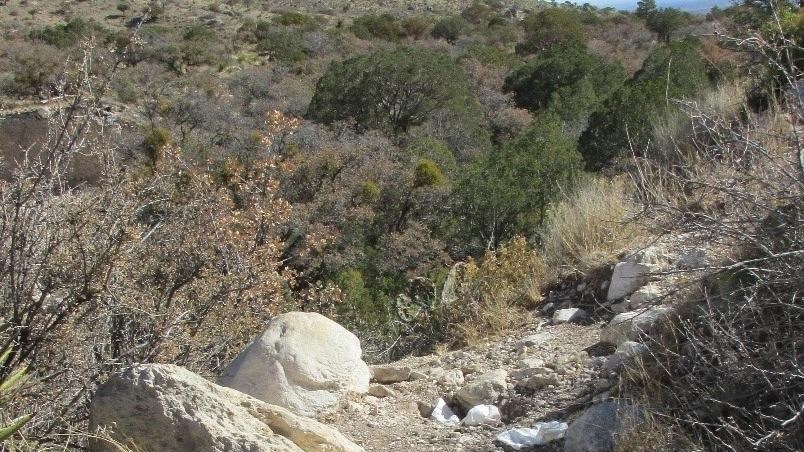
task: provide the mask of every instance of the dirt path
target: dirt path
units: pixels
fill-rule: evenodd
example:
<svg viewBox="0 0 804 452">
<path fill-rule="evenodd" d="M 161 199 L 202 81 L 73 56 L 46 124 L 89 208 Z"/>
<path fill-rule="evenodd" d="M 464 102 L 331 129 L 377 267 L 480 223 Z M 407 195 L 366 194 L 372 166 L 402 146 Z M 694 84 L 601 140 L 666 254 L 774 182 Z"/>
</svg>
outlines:
<svg viewBox="0 0 804 452">
<path fill-rule="evenodd" d="M 404 359 L 391 365 L 406 366 L 422 374 L 421 379 L 387 385 L 396 395 L 382 398 L 367 395 L 355 396 L 345 402 L 340 410 L 322 419 L 348 436 L 369 451 L 477 451 L 502 450 L 502 446 L 495 443 L 496 434 L 514 427 L 531 427 L 535 422 L 557 420 L 568 421 L 598 392 L 604 391 L 610 383 L 600 377 L 601 359 L 594 357 L 605 354 L 606 350 L 595 351 L 599 336 L 599 324 L 583 326 L 571 324 L 549 325 L 544 318 L 535 320 L 522 330 L 496 341 L 490 341 L 440 356 L 434 355 Z M 479 375 L 495 369 L 505 369 L 508 373 L 508 393 L 498 405 L 502 413 L 502 425 L 470 427 L 446 425 L 422 416 L 418 404 L 431 405 L 441 396 L 450 402 L 459 385 L 440 380 L 437 375 L 460 368 L 468 385 Z M 515 380 L 516 370 L 540 360 L 557 371 L 558 384 L 534 391 L 518 386 Z"/>
</svg>

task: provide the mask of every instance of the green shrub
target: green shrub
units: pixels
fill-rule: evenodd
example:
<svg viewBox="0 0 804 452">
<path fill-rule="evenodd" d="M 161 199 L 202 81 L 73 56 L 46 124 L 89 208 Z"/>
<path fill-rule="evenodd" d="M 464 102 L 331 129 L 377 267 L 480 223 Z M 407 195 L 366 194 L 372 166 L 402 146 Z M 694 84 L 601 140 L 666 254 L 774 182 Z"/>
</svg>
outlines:
<svg viewBox="0 0 804 452">
<path fill-rule="evenodd" d="M 362 199 L 371 204 L 376 203 L 380 198 L 381 194 L 381 190 L 379 186 L 373 181 L 366 181 L 361 185 L 361 189 L 360 191 Z"/>
<path fill-rule="evenodd" d="M 501 68 L 510 68 L 518 65 L 521 61 L 520 57 L 513 52 L 489 45 L 479 44 L 474 44 L 468 48 L 463 58 L 471 58 L 476 60 L 485 65 Z"/>
<path fill-rule="evenodd" d="M 406 152 L 412 157 L 416 159 L 423 159 L 435 162 L 438 168 L 448 174 L 454 173 L 458 168 L 455 156 L 445 143 L 432 137 L 423 137 L 415 140 L 406 147 Z"/>
<path fill-rule="evenodd" d="M 210 28 L 204 25 L 193 25 L 185 31 L 183 36 L 184 42 L 181 47 L 182 61 L 189 65 L 220 65 L 229 52 L 225 51 L 217 32 Z"/>
<path fill-rule="evenodd" d="M 172 136 L 169 130 L 159 127 L 154 127 L 146 135 L 142 143 L 141 147 L 146 158 L 146 162 L 153 167 L 161 160 L 164 148 L 170 144 L 173 140 Z"/>
<path fill-rule="evenodd" d="M 671 99 L 693 96 L 710 85 L 708 76 L 709 68 L 699 53 L 697 41 L 687 40 L 672 43 L 658 48 L 649 55 L 639 72 L 627 83 L 605 101 L 599 110 L 590 117 L 589 126 L 580 136 L 579 145 L 589 170 L 599 170 L 626 150 L 633 149 L 638 152 L 644 151 L 651 142 L 654 122 L 676 110 Z"/>
<path fill-rule="evenodd" d="M 414 187 L 418 188 L 421 187 L 427 187 L 443 185 L 445 181 L 443 173 L 439 167 L 434 161 L 427 159 L 422 159 L 417 163 L 414 174 L 415 174 L 414 181 Z"/>
<path fill-rule="evenodd" d="M 110 33 L 94 21 L 80 18 L 76 18 L 71 20 L 64 24 L 60 24 L 53 26 L 47 26 L 41 29 L 32 31 L 30 34 L 31 38 L 42 41 L 53 46 L 63 49 L 75 46 L 82 40 L 94 35 L 105 40 Z"/>
<path fill-rule="evenodd" d="M 294 30 L 286 29 L 272 30 L 260 35 L 261 37 L 256 48 L 258 52 L 269 54 L 272 59 L 285 63 L 296 63 L 304 60 L 307 56 L 305 52 L 303 40 L 299 32 Z"/>
<path fill-rule="evenodd" d="M 405 47 L 382 51 L 333 63 L 323 77 L 318 81 L 315 94 L 308 109 L 308 118 L 324 123 L 350 119 L 356 120 L 359 129 L 380 129 L 396 134 L 405 133 L 412 127 L 428 120 L 437 110 L 462 108 L 470 116 L 482 116 L 471 93 L 466 75 L 460 67 L 449 57 L 429 50 Z"/>
<path fill-rule="evenodd" d="M 314 31 L 320 27 L 320 22 L 317 18 L 301 12 L 292 11 L 290 12 L 285 12 L 274 18 L 273 22 L 280 25 L 297 27 L 306 31 Z"/>
<path fill-rule="evenodd" d="M 536 237 L 546 217 L 550 203 L 560 195 L 561 191 L 571 189 L 581 171 L 581 158 L 576 149 L 574 140 L 563 132 L 561 120 L 554 114 L 543 114 L 538 117 L 529 129 L 515 139 L 481 159 L 465 172 L 456 189 L 458 204 L 456 214 L 461 220 L 460 241 L 472 244 L 479 249 L 495 247 L 517 235 Z"/>
<path fill-rule="evenodd" d="M 646 22 L 647 27 L 658 34 L 660 40 L 669 43 L 674 32 L 690 20 L 691 15 L 675 8 L 661 8 L 650 13 Z"/>
<path fill-rule="evenodd" d="M 559 46 L 574 46 L 583 45 L 585 41 L 584 27 L 578 12 L 567 8 L 548 8 L 537 13 L 528 15 L 522 22 L 522 26 L 525 31 L 525 41 L 517 47 L 518 53 L 535 53 Z"/>
<path fill-rule="evenodd" d="M 561 115 L 563 120 L 570 120 L 595 110 L 599 101 L 607 97 L 622 84 L 626 77 L 624 69 L 617 64 L 609 64 L 601 58 L 588 52 L 582 47 L 571 46 L 554 48 L 541 54 L 509 75 L 505 80 L 504 91 L 513 91 L 517 106 L 536 112 L 540 110 L 551 108 Z"/>
<path fill-rule="evenodd" d="M 361 39 L 368 40 L 374 38 L 383 39 L 389 41 L 397 41 L 404 36 L 402 25 L 396 18 L 388 14 L 370 15 L 360 17 L 355 19 L 350 29 L 354 35 Z"/>
<path fill-rule="evenodd" d="M 20 387 L 28 375 L 28 369 L 24 367 L 20 369 L 10 369 L 6 366 L 13 351 L 10 346 L 0 354 L 0 410 L 0 436 L 0 443 L 3 443 L 19 431 L 32 419 L 32 415 L 28 414 L 7 419 L 6 409 L 14 397 L 18 395 Z"/>
<path fill-rule="evenodd" d="M 469 28 L 469 25 L 466 20 L 459 16 L 452 16 L 439 20 L 434 26 L 431 32 L 432 36 L 437 39 L 443 39 L 453 44 L 459 38 L 468 32 Z"/>
<path fill-rule="evenodd" d="M 471 5 L 464 9 L 461 13 L 461 17 L 467 21 L 474 24 L 478 24 L 484 21 L 492 12 L 491 8 L 487 5 L 476 1 Z"/>
<path fill-rule="evenodd" d="M 410 16 L 402 20 L 401 25 L 405 36 L 412 38 L 415 40 L 421 39 L 427 32 L 431 25 L 431 21 L 427 18 L 423 16 Z"/>
</svg>

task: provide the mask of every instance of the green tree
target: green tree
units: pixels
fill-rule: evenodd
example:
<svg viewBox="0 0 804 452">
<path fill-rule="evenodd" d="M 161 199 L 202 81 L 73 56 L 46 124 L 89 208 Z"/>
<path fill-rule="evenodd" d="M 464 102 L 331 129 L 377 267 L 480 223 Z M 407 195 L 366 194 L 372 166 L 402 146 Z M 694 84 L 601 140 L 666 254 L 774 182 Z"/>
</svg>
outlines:
<svg viewBox="0 0 804 452">
<path fill-rule="evenodd" d="M 685 13 L 678 9 L 674 8 L 661 8 L 648 16 L 646 24 L 649 29 L 657 33 L 660 40 L 669 43 L 674 32 L 684 25 L 689 20 L 689 14 Z"/>
<path fill-rule="evenodd" d="M 657 7 L 655 0 L 639 0 L 637 3 L 637 7 L 635 11 L 636 16 L 646 20 L 656 11 Z"/>
<path fill-rule="evenodd" d="M 574 140 L 563 133 L 560 119 L 555 115 L 547 113 L 537 118 L 532 127 L 512 141 L 481 159 L 467 171 L 456 189 L 456 196 L 459 201 L 456 214 L 461 232 L 459 241 L 473 241 L 478 251 L 487 248 L 494 248 L 518 234 L 534 236 L 544 221 L 548 205 L 559 195 L 561 188 L 568 188 L 572 186 L 581 170 L 581 158 L 576 149 Z"/>
<path fill-rule="evenodd" d="M 401 47 L 393 50 L 379 51 L 372 54 L 355 57 L 342 62 L 332 64 L 324 76 L 317 83 L 315 94 L 308 109 L 308 118 L 323 123 L 352 119 L 356 121 L 359 129 L 378 129 L 390 132 L 395 135 L 406 132 L 413 126 L 424 123 L 436 110 L 462 107 L 470 110 L 470 115 L 481 116 L 476 100 L 472 96 L 465 73 L 450 57 L 424 49 Z"/>
<path fill-rule="evenodd" d="M 525 42 L 516 47 L 519 53 L 535 53 L 555 47 L 581 45 L 585 42 L 585 36 L 583 24 L 580 15 L 574 10 L 566 8 L 549 8 L 528 16 L 521 22 L 525 32 Z"/>
<path fill-rule="evenodd" d="M 709 85 L 707 65 L 699 53 L 697 41 L 686 40 L 671 43 L 656 49 L 648 56 L 639 72 L 624 86 L 603 103 L 602 107 L 591 116 L 588 128 L 580 136 L 579 146 L 588 170 L 599 170 L 624 151 L 632 147 L 637 151 L 642 151 L 648 146 L 652 137 L 653 122 L 675 109 L 670 99 L 694 96 Z"/>
<path fill-rule="evenodd" d="M 557 112 L 566 121 L 571 121 L 596 109 L 599 102 L 607 97 L 624 82 L 626 77 L 624 69 L 618 64 L 609 64 L 601 58 L 588 52 L 585 48 L 572 46 L 555 48 L 544 53 L 518 69 L 506 78 L 504 90 L 513 92 L 518 106 L 536 112 L 550 108 Z"/>
<path fill-rule="evenodd" d="M 466 33 L 470 25 L 460 16 L 451 16 L 438 21 L 434 26 L 431 32 L 432 36 L 437 39 L 443 39 L 453 44 L 458 38 Z"/>
</svg>

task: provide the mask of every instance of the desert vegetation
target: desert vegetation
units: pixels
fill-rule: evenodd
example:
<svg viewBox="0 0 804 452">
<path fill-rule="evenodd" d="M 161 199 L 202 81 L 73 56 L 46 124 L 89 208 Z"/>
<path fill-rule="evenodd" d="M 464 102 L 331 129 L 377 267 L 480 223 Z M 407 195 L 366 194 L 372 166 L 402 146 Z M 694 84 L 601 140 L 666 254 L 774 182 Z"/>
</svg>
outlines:
<svg viewBox="0 0 804 452">
<path fill-rule="evenodd" d="M 619 392 L 648 406 L 655 431 L 627 440 L 660 442 L 670 450 L 682 443 L 709 450 L 801 450 L 804 377 L 801 370 L 804 156 L 801 145 L 804 13 L 788 2 L 750 1 L 696 16 L 643 0 L 634 13 L 572 4 L 530 6 L 484 0 L 441 9 L 391 8 L 271 9 L 265 1 L 218 2 L 146 1 L 99 2 L 93 15 L 83 2 L 33 13 L 26 1 L 8 0 L 1 15 L 31 17 L 6 30 L 0 46 L 0 115 L 38 121 L 38 128 L 8 127 L 0 175 L 0 438 L 13 449 L 86 448 L 88 407 L 93 390 L 115 371 L 135 363 L 176 363 L 208 377 L 216 376 L 273 315 L 293 310 L 322 312 L 356 333 L 370 359 L 381 362 L 505 334 L 541 305 L 545 293 L 566 281 L 597 280 L 622 252 L 643 246 L 658 236 L 676 236 L 716 251 L 720 260 L 690 269 L 670 297 L 684 307 L 656 340 L 651 355 L 623 374 Z"/>
</svg>

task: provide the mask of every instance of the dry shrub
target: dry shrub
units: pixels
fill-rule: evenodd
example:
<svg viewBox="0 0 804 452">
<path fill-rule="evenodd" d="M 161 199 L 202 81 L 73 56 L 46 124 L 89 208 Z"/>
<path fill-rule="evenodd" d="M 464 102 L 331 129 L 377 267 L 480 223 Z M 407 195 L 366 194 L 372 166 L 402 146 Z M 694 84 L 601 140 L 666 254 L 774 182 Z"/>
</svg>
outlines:
<svg viewBox="0 0 804 452">
<path fill-rule="evenodd" d="M 596 178 L 567 198 L 553 206 L 548 215 L 544 230 L 542 248 L 548 265 L 563 273 L 578 273 L 586 275 L 601 265 L 611 261 L 622 251 L 634 242 L 639 229 L 627 220 L 628 215 L 633 209 L 624 181 L 619 179 L 609 180 Z"/>
<path fill-rule="evenodd" d="M 729 251 L 727 257 L 702 270 L 707 274 L 699 279 L 699 295 L 688 296 L 681 317 L 654 346 L 654 357 L 643 382 L 631 388 L 655 406 L 658 413 L 680 426 L 686 434 L 713 450 L 736 450 L 791 451 L 804 449 L 804 372 L 801 365 L 804 355 L 800 343 L 804 322 L 804 271 L 804 156 L 796 125 L 801 123 L 803 110 L 799 99 L 761 114 L 750 113 L 747 107 L 742 115 L 730 115 L 696 102 L 683 104 L 690 125 L 683 142 L 676 138 L 674 153 L 655 160 L 641 160 L 634 175 L 646 207 L 646 214 L 668 231 L 685 232 L 689 243 Z M 766 59 L 788 83 L 801 79 L 800 70 L 772 57 L 785 51 L 754 37 L 734 42 L 755 55 Z"/>
<path fill-rule="evenodd" d="M 111 372 L 136 362 L 172 362 L 206 374 L 216 373 L 252 338 L 272 315 L 285 309 L 287 291 L 294 278 L 281 270 L 282 250 L 279 227 L 288 217 L 289 205 L 277 196 L 274 159 L 256 161 L 248 167 L 229 164 L 226 178 L 212 176 L 207 165 L 187 163 L 179 149 L 168 146 L 160 149 L 153 165 L 147 168 L 121 167 L 113 150 L 87 135 L 92 123 L 103 119 L 101 99 L 109 81 L 85 77 L 72 95 L 70 108 L 52 117 L 52 127 L 41 147 L 30 150 L 0 187 L 0 332 L 4 333 L 0 349 L 14 347 L 3 364 L 0 378 L 28 365 L 37 383 L 9 408 L 11 412 L 36 414 L 23 432 L 38 449 L 53 444 L 66 447 L 83 447 L 87 436 L 74 432 L 85 431 L 88 402 L 93 389 Z M 95 185 L 75 188 L 64 177 L 78 155 L 96 155 L 102 171 Z M 296 123 L 280 116 L 269 122 L 262 144 L 269 150 L 273 141 L 285 128 L 275 122 Z M 86 71 L 90 61 L 82 61 L 76 71 Z"/>
<path fill-rule="evenodd" d="M 457 332 L 453 336 L 456 343 L 473 343 L 482 338 L 492 337 L 524 323 L 526 319 L 525 308 L 533 306 L 541 301 L 541 290 L 545 283 L 546 267 L 542 257 L 521 237 L 516 237 L 497 251 L 489 251 L 479 263 L 470 260 L 462 268 L 456 290 L 456 300 L 449 308 L 449 317 Z"/>
</svg>

